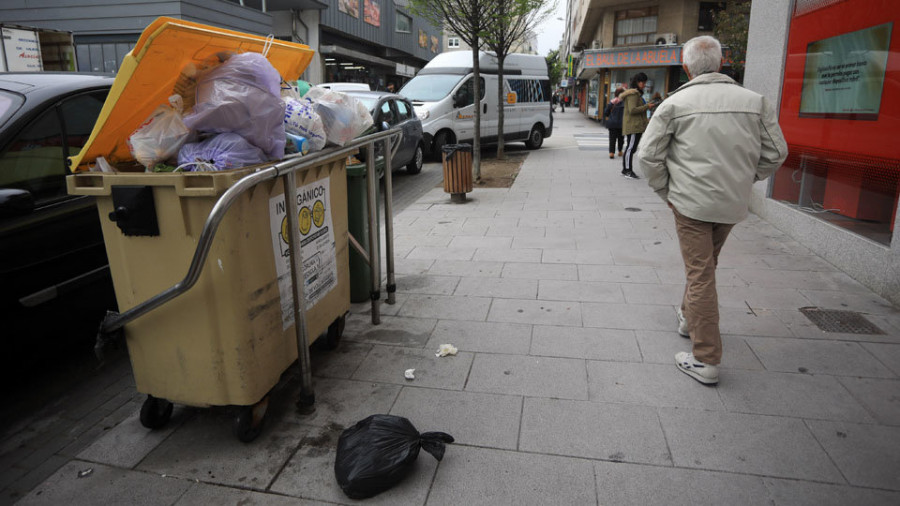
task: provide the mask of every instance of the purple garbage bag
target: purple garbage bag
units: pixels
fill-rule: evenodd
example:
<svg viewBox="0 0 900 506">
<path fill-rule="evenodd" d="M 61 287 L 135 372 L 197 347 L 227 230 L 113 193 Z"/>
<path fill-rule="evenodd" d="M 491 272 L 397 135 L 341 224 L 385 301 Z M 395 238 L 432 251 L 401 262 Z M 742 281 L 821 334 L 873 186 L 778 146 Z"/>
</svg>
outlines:
<svg viewBox="0 0 900 506">
<path fill-rule="evenodd" d="M 285 145 L 284 104 L 280 96 L 280 75 L 263 55 L 256 53 L 243 53 L 235 55 L 199 79 L 197 86 L 196 104 L 192 112 L 184 117 L 185 126 L 202 133 L 236 133 L 263 151 L 269 161 L 283 158 Z"/>
<path fill-rule="evenodd" d="M 183 145 L 178 154 L 179 167 L 186 171 L 201 171 L 233 169 L 265 162 L 267 158 L 264 152 L 236 133 L 223 133 L 196 143 L 190 143 Z M 215 168 L 210 167 L 209 164 L 213 164 Z"/>
</svg>

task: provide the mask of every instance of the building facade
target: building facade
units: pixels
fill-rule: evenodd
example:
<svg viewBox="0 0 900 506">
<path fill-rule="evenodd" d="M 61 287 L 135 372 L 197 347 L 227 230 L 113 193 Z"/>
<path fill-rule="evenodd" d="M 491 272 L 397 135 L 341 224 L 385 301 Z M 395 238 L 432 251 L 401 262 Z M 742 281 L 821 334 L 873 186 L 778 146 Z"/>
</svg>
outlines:
<svg viewBox="0 0 900 506">
<path fill-rule="evenodd" d="M 73 32 L 79 71 L 116 72 L 125 54 L 130 51 L 143 29 L 158 16 L 167 16 L 259 35 L 273 35 L 279 39 L 304 43 L 317 51 L 303 78 L 311 82 L 347 81 L 366 82 L 374 89 L 383 89 L 392 82 L 397 89 L 442 49 L 442 32 L 409 11 L 407 0 L 100 0 L 82 3 L 69 0 L 48 0 L 33 5 L 16 2 L 0 2 L 0 20 L 7 23 Z"/>
</svg>

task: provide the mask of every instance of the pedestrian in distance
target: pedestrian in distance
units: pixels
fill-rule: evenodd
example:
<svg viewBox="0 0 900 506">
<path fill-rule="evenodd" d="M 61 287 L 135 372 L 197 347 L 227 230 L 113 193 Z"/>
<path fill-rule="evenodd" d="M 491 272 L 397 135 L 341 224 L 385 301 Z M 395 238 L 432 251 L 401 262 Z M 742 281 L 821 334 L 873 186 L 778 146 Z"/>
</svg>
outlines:
<svg viewBox="0 0 900 506">
<path fill-rule="evenodd" d="M 710 35 L 690 39 L 683 47 L 683 66 L 690 80 L 666 98 L 655 112 L 644 135 L 638 155 L 639 162 L 649 185 L 672 209 L 686 276 L 686 283 L 681 305 L 676 311 L 678 333 L 692 340 L 692 351 L 675 354 L 676 367 L 703 384 L 717 384 L 722 353 L 715 274 L 719 254 L 733 226 L 747 217 L 753 184 L 769 177 L 787 158 L 787 146 L 772 106 L 763 96 L 745 89 L 732 79 L 720 73 L 722 62 L 721 44 Z"/>
<path fill-rule="evenodd" d="M 556 111 L 557 106 L 559 103 L 559 97 L 558 93 L 554 93 L 552 96 L 552 111 Z"/>
<path fill-rule="evenodd" d="M 633 159 L 648 123 L 647 112 L 657 104 L 646 104 L 642 96 L 648 78 L 645 73 L 640 72 L 631 77 L 630 88 L 623 92 L 620 96 L 624 103 L 623 122 L 622 130 L 627 142 L 626 148 L 623 158 L 622 176 L 631 179 L 639 179 L 633 169 Z"/>
<path fill-rule="evenodd" d="M 563 112 L 564 114 L 568 96 L 561 96 L 560 99 L 561 112 L 562 114 Z"/>
<path fill-rule="evenodd" d="M 609 158 L 614 159 L 616 147 L 618 147 L 618 155 L 621 157 L 623 153 L 624 138 L 622 134 L 622 124 L 624 104 L 620 97 L 624 90 L 620 87 L 615 90 L 614 97 L 607 105 L 604 110 L 603 115 L 609 135 Z"/>
</svg>

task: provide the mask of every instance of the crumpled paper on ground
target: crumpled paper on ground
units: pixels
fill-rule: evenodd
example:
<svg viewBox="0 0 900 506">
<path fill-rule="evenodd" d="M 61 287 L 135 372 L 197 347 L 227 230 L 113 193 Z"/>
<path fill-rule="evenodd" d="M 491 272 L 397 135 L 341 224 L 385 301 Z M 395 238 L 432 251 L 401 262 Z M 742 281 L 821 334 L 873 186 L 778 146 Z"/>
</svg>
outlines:
<svg viewBox="0 0 900 506">
<path fill-rule="evenodd" d="M 414 373 L 416 369 L 412 368 L 414 369 L 407 369 L 404 374 L 405 378 L 410 380 L 415 379 Z"/>
<path fill-rule="evenodd" d="M 456 347 L 451 344 L 441 344 L 436 354 L 437 357 L 443 357 L 449 355 L 456 355 L 458 351 Z"/>
</svg>

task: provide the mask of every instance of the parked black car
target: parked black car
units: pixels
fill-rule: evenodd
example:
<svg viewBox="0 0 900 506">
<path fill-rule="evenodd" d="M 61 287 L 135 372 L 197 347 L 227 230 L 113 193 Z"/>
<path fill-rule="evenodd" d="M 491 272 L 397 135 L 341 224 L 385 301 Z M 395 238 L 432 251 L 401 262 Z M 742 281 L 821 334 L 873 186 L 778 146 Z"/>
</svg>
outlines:
<svg viewBox="0 0 900 506">
<path fill-rule="evenodd" d="M 359 100 L 370 110 L 376 125 L 386 123 L 392 128 L 399 125 L 403 133 L 402 139 L 392 161 L 393 168 L 396 169 L 405 166 L 408 174 L 417 174 L 421 172 L 424 161 L 424 153 L 423 132 L 421 122 L 415 113 L 412 104 L 406 99 L 396 94 L 378 91 L 354 91 L 343 92 Z"/>
<path fill-rule="evenodd" d="M 66 194 L 67 157 L 76 154 L 87 141 L 113 82 L 113 77 L 72 73 L 0 73 L 0 327 L 3 338 L 3 373 L 29 365 L 71 345 L 74 339 L 92 339 L 106 310 L 115 308 L 115 298 L 110 277 L 98 213 L 92 197 L 74 196 Z"/>
</svg>

